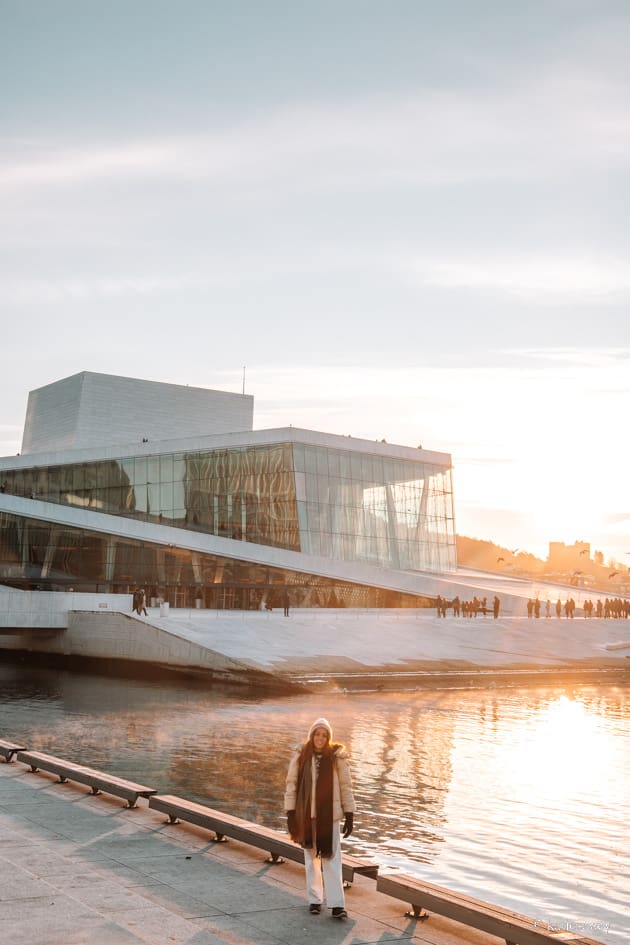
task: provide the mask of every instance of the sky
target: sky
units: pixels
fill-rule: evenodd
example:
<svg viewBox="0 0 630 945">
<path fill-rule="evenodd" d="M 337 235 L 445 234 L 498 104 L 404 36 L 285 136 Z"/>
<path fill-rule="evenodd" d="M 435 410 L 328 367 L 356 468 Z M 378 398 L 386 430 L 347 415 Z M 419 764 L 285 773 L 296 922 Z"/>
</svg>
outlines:
<svg viewBox="0 0 630 945">
<path fill-rule="evenodd" d="M 456 532 L 547 557 L 549 541 L 586 541 L 610 559 L 630 565 L 630 315 L 630 5 L 612 0 L 377 0 L 177 0 L 0 0 L 0 311 L 3 355 L 0 376 L 0 456 L 19 452 L 28 391 L 83 370 L 236 391 L 255 395 L 254 427 L 296 426 L 448 452 L 453 456 Z"/>
</svg>

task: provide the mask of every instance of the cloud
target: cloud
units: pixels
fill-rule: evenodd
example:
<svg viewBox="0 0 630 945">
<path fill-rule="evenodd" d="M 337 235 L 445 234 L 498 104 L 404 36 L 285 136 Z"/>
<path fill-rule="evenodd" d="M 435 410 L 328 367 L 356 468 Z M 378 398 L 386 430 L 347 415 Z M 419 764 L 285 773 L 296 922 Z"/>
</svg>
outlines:
<svg viewBox="0 0 630 945">
<path fill-rule="evenodd" d="M 195 273 L 167 274 L 151 274 L 147 272 L 113 277 L 103 277 L 88 275 L 79 278 L 69 277 L 20 280 L 6 280 L 0 290 L 0 294 L 8 303 L 41 305 L 72 301 L 84 301 L 90 299 L 161 295 L 208 287 L 211 283 L 210 277 Z"/>
<path fill-rule="evenodd" d="M 28 188 L 36 186 L 81 185 L 87 181 L 108 180 L 115 178 L 135 179 L 158 169 L 164 169 L 175 162 L 178 146 L 173 142 L 128 143 L 121 145 L 102 145 L 98 148 L 77 146 L 65 147 L 54 142 L 44 143 L 39 141 L 30 146 L 25 144 L 25 153 L 17 160 L 0 165 L 0 186 L 7 189 Z M 47 151 L 44 157 L 35 157 L 29 154 L 29 150 L 38 152 L 46 147 Z"/>
<path fill-rule="evenodd" d="M 626 522 L 630 521 L 630 512 L 625 513 L 619 513 L 611 515 L 606 516 L 604 520 L 606 524 L 615 525 Z"/>
<path fill-rule="evenodd" d="M 611 367 L 616 368 L 618 362 L 624 362 L 630 358 L 630 346 L 621 345 L 616 347 L 563 347 L 543 348 L 527 347 L 516 349 L 509 349 L 504 352 L 506 356 L 517 356 L 522 359 L 528 359 L 534 362 L 569 365 L 573 365 L 587 368 Z"/>
<path fill-rule="evenodd" d="M 535 256 L 515 252 L 512 256 L 499 255 L 463 258 L 420 258 L 408 260 L 403 266 L 420 285 L 427 285 L 485 290 L 497 290 L 505 294 L 540 300 L 563 302 L 569 299 L 575 303 L 591 304 L 593 297 L 615 298 L 630 291 L 630 270 L 626 260 L 611 258 L 598 259 L 584 256 L 566 257 Z"/>
<path fill-rule="evenodd" d="M 598 303 L 618 303 L 630 297 L 630 268 L 625 261 L 613 257 L 605 258 L 534 256 L 525 252 L 510 255 L 430 256 L 406 246 L 393 253 L 389 248 L 378 251 L 370 247 L 352 246 L 332 240 L 289 246 L 282 242 L 261 247 L 254 253 L 240 246 L 227 252 L 205 250 L 203 264 L 190 266 L 191 260 L 162 262 L 162 268 L 129 269 L 129 263 L 120 259 L 118 273 L 105 276 L 88 272 L 79 275 L 47 276 L 42 272 L 20 279 L 7 272 L 0 289 L 0 296 L 13 303 L 54 303 L 64 299 L 85 299 L 91 297 L 128 297 L 203 290 L 221 286 L 242 285 L 243 279 L 288 284 L 288 278 L 344 276 L 355 279 L 357 274 L 367 272 L 422 289 L 470 291 L 538 304 L 588 306 Z M 583 348 L 578 351 L 555 349 L 531 350 L 530 357 L 570 363 L 593 361 L 601 355 Z M 516 353 L 521 360 L 528 353 L 520 349 Z M 617 348 L 616 357 L 623 357 Z"/>
<path fill-rule="evenodd" d="M 564 178 L 573 171 L 625 167 L 630 153 L 630 115 L 627 108 L 627 86 L 621 80 L 567 65 L 562 71 L 553 66 L 493 86 L 453 90 L 422 88 L 389 97 L 354 98 L 343 101 L 279 106 L 219 126 L 199 115 L 199 123 L 208 125 L 206 131 L 91 144 L 34 141 L 30 149 L 16 142 L 0 168 L 0 186 L 7 188 L 70 185 L 99 181 L 148 179 L 201 180 L 210 183 L 277 182 L 287 190 L 326 187 L 332 189 L 421 186 L 452 182 L 550 177 L 560 172 Z"/>
</svg>

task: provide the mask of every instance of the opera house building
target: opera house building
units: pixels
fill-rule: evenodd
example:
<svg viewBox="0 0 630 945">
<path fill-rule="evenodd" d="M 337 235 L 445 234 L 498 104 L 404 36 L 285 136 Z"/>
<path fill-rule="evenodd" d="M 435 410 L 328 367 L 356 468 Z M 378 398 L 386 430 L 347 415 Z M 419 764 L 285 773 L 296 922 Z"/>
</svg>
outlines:
<svg viewBox="0 0 630 945">
<path fill-rule="evenodd" d="M 171 607 L 255 609 L 279 605 L 287 597 L 293 607 L 416 607 L 423 603 L 421 574 L 444 575 L 457 569 L 451 459 L 449 454 L 294 428 L 253 430 L 253 396 L 84 372 L 34 390 L 29 394 L 21 453 L 0 459 L 0 585 L 27 590 L 130 594 L 137 586 L 145 589 L 148 602 L 167 601 Z"/>
</svg>

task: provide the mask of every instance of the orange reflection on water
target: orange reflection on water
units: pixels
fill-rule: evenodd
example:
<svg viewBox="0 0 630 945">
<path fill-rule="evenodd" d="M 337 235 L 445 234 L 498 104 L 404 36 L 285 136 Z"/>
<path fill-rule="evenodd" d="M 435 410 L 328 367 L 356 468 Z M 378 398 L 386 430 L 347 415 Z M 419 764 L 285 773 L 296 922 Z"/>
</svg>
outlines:
<svg viewBox="0 0 630 945">
<path fill-rule="evenodd" d="M 608 792 L 608 770 L 613 748 L 611 735 L 606 730 L 599 715 L 581 702 L 562 695 L 527 718 L 513 725 L 509 734 L 509 742 L 501 748 L 502 759 L 501 764 L 502 773 L 517 793 L 524 792 L 531 800 L 533 795 L 542 798 L 563 800 L 566 804 L 575 793 Z"/>
<path fill-rule="evenodd" d="M 491 862 L 502 861 L 502 874 L 493 873 L 495 896 L 502 904 L 528 912 L 523 903 L 541 901 L 554 889 L 556 917 L 585 919 L 599 913 L 602 895 L 613 912 L 612 902 L 621 896 L 617 873 L 610 868 L 617 851 L 627 850 L 628 830 L 622 811 L 627 804 L 627 782 L 620 776 L 619 735 L 616 748 L 612 728 L 606 724 L 606 709 L 594 698 L 579 699 L 563 693 L 541 699 L 534 693 L 528 710 L 497 717 L 476 732 L 464 723 L 455 735 L 452 750 L 453 775 L 445 807 L 447 843 L 439 859 L 439 869 L 449 876 L 450 880 L 473 894 L 487 894 Z M 608 820 L 599 815 L 606 810 Z"/>
</svg>

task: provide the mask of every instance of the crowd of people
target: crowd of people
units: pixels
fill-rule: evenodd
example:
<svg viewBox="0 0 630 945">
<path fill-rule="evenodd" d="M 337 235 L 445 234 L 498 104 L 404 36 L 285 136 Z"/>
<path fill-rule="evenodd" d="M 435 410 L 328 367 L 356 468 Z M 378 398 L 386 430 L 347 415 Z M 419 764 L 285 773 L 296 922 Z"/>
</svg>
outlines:
<svg viewBox="0 0 630 945">
<path fill-rule="evenodd" d="M 436 599 L 436 604 L 437 616 L 443 618 L 447 617 L 447 609 L 452 608 L 454 617 L 464 616 L 465 617 L 476 617 L 480 614 L 485 615 L 492 612 L 494 619 L 498 618 L 500 610 L 500 599 L 495 594 L 491 606 L 489 606 L 487 596 L 480 599 L 475 596 L 470 600 L 461 601 L 458 595 L 451 602 L 439 595 Z"/>
<path fill-rule="evenodd" d="M 599 598 L 595 604 L 589 598 L 582 603 L 583 618 L 589 618 L 595 617 L 600 618 L 630 618 L 630 601 L 619 598 L 606 598 L 603 603 Z M 553 608 L 549 599 L 544 603 L 545 617 L 550 617 L 554 609 L 556 617 L 560 618 L 564 615 L 568 619 L 574 619 L 577 604 L 574 599 L 570 597 L 564 603 L 558 598 Z M 527 613 L 528 617 L 540 618 L 541 614 L 542 602 L 538 598 L 527 600 Z"/>
<path fill-rule="evenodd" d="M 619 598 L 606 598 L 604 602 L 598 599 L 595 606 L 591 600 L 585 601 L 583 605 L 584 617 L 589 618 L 593 616 L 594 610 L 596 617 L 613 618 L 617 619 L 630 617 L 630 601 Z"/>
<path fill-rule="evenodd" d="M 438 596 L 435 604 L 438 618 L 446 618 L 448 609 L 452 609 L 453 617 L 474 617 L 491 613 L 496 620 L 500 614 L 500 599 L 495 595 L 490 606 L 487 597 L 479 598 L 475 596 L 470 600 L 461 601 L 458 595 L 451 600 Z M 582 606 L 583 617 L 612 618 L 619 619 L 630 618 L 630 600 L 619 598 L 606 598 L 603 602 L 599 598 L 595 604 L 589 599 L 585 600 Z M 558 598 L 554 606 L 548 598 L 544 603 L 538 598 L 530 598 L 527 602 L 527 617 L 540 618 L 543 612 L 545 617 L 550 617 L 554 614 L 559 618 L 573 619 L 576 611 L 576 601 L 570 596 L 563 602 Z"/>
</svg>

